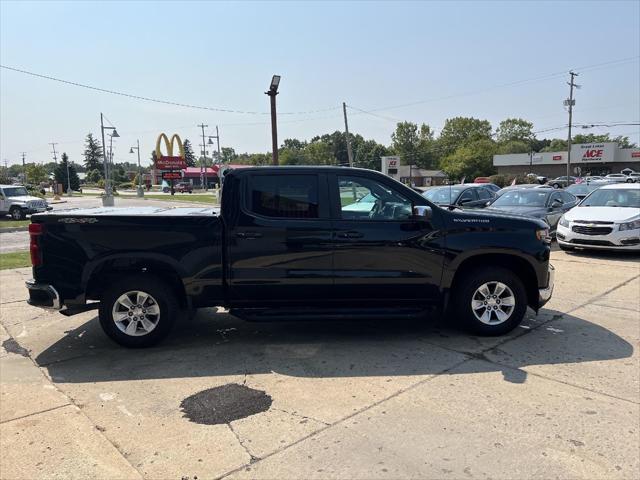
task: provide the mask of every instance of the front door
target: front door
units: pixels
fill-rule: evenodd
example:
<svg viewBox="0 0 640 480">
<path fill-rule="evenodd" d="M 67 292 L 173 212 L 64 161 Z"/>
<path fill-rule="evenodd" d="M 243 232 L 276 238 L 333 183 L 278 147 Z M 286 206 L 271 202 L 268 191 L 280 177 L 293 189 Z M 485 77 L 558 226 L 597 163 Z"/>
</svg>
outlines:
<svg viewBox="0 0 640 480">
<path fill-rule="evenodd" d="M 334 224 L 334 263 L 336 299 L 345 302 L 356 302 L 365 308 L 377 304 L 428 303 L 438 298 L 443 262 L 442 239 L 436 226 L 438 214 L 435 208 L 431 219 L 415 219 L 412 214 L 412 201 L 399 191 L 393 181 L 364 174 L 329 175 L 330 193 L 332 197 Z"/>
<path fill-rule="evenodd" d="M 276 174 L 270 173 L 257 173 L 244 177 L 240 186 L 243 190 L 244 204 L 236 207 L 237 217 L 227 227 L 228 280 L 230 287 L 231 300 L 237 305 L 244 303 L 271 305 L 284 304 L 289 306 L 295 303 L 306 306 L 313 304 L 323 304 L 331 297 L 333 284 L 331 230 L 326 175 L 282 172 Z"/>
</svg>

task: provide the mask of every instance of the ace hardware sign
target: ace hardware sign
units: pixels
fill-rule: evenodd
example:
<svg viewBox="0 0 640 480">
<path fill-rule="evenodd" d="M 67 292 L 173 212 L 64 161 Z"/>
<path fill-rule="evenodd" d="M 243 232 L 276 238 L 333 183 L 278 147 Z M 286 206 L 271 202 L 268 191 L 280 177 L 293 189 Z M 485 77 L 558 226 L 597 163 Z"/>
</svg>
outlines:
<svg viewBox="0 0 640 480">
<path fill-rule="evenodd" d="M 616 144 L 612 142 L 608 142 L 606 143 L 600 143 L 582 144 L 574 145 L 572 148 L 572 160 L 574 157 L 577 161 L 586 162 L 610 163 L 614 161 Z"/>
</svg>

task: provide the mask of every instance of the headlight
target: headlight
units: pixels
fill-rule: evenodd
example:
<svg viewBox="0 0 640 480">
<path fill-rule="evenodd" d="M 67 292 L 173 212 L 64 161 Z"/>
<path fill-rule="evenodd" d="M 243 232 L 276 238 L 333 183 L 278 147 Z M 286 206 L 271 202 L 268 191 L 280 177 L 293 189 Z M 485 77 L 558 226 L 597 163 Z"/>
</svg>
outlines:
<svg viewBox="0 0 640 480">
<path fill-rule="evenodd" d="M 539 229 L 537 230 L 536 231 L 536 238 L 540 241 L 542 241 L 546 243 L 550 243 L 551 242 L 551 238 L 549 234 L 549 229 Z"/>
<path fill-rule="evenodd" d="M 640 219 L 630 222 L 622 223 L 620 224 L 619 229 L 620 231 L 633 230 L 640 229 Z"/>
<path fill-rule="evenodd" d="M 564 215 L 560 218 L 559 222 L 559 226 L 560 225 L 567 228 L 570 226 L 570 222 L 566 219 Z"/>
</svg>

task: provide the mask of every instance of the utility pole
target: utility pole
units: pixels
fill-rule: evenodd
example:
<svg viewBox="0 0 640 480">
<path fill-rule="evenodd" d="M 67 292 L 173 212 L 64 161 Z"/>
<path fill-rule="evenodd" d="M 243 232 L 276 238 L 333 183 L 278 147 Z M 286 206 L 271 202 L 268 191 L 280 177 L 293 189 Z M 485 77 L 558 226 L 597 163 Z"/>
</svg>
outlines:
<svg viewBox="0 0 640 480">
<path fill-rule="evenodd" d="M 201 127 L 202 131 L 202 150 L 203 160 L 201 163 L 201 188 L 204 188 L 208 190 L 206 170 L 206 151 L 205 132 L 204 128 L 208 128 L 209 125 L 201 124 L 197 127 Z M 204 172 L 203 169 L 203 162 L 204 164 Z"/>
<path fill-rule="evenodd" d="M 23 182 L 25 186 L 27 183 L 27 178 L 26 171 L 25 160 L 26 152 L 23 152 L 21 153 L 22 157 L 23 175 Z"/>
<path fill-rule="evenodd" d="M 347 115 L 346 104 L 347 103 L 343 102 L 343 110 L 344 116 L 345 130 L 347 149 L 349 165 L 351 167 L 353 167 L 353 156 L 350 135 L 349 135 Z"/>
<path fill-rule="evenodd" d="M 53 155 L 54 163 L 58 164 L 57 163 L 57 153 L 55 147 L 58 144 L 54 142 L 50 142 L 52 143 L 48 143 L 52 146 L 53 150 L 52 153 Z"/>
<path fill-rule="evenodd" d="M 572 111 L 575 104 L 575 100 L 573 98 L 573 92 L 574 88 L 580 88 L 580 86 L 574 83 L 574 77 L 579 75 L 570 70 L 570 81 L 568 84 L 570 87 L 570 95 L 568 100 L 565 100 L 564 104 L 568 107 L 569 118 L 568 131 L 568 136 L 567 143 L 568 147 L 566 177 L 567 175 L 567 187 L 570 183 L 569 181 L 570 173 L 571 154 L 572 142 Z"/>
<path fill-rule="evenodd" d="M 68 157 L 67 158 L 66 164 L 67 178 L 67 196 L 72 196 L 71 186 L 70 179 L 69 162 L 70 164 Z"/>
</svg>

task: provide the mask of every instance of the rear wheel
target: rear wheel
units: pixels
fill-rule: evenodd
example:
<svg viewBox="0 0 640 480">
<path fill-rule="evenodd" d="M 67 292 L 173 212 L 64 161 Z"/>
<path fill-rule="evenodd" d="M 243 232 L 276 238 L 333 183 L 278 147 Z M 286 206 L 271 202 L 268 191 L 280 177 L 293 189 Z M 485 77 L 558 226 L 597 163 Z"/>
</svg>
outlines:
<svg viewBox="0 0 640 480">
<path fill-rule="evenodd" d="M 120 280 L 103 294 L 99 310 L 99 319 L 104 332 L 113 340 L 120 345 L 131 348 L 143 348 L 157 344 L 169 334 L 179 313 L 178 302 L 174 290 L 156 277 L 148 275 L 132 275 Z"/>
<path fill-rule="evenodd" d="M 526 292 L 522 281 L 510 270 L 498 267 L 488 267 L 468 272 L 465 276 L 457 285 L 453 296 L 454 311 L 456 318 L 472 331 L 480 335 L 492 336 L 505 334 L 520 324 L 526 312 L 527 304 Z"/>
<path fill-rule="evenodd" d="M 552 184 L 552 186 L 554 189 L 558 189 L 560 188 L 560 184 L 556 183 Z"/>
</svg>

